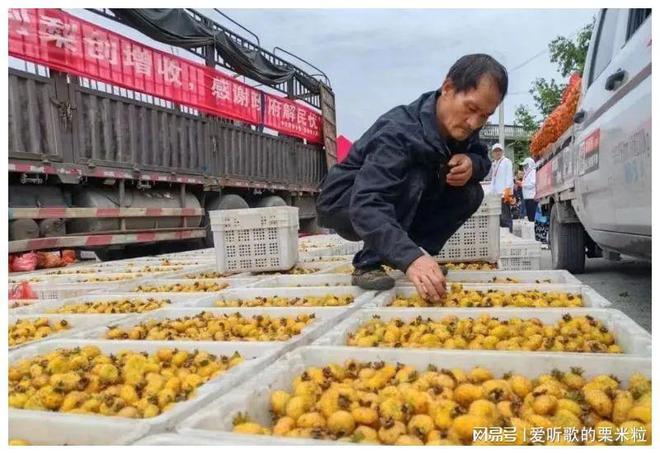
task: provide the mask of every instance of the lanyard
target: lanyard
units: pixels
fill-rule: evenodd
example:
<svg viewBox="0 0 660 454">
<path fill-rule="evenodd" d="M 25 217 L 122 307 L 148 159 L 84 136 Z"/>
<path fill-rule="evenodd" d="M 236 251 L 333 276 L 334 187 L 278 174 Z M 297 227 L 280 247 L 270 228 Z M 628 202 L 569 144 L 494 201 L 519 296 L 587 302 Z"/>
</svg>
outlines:
<svg viewBox="0 0 660 454">
<path fill-rule="evenodd" d="M 494 183 L 499 169 L 500 165 L 504 158 L 502 158 L 497 162 L 497 166 L 495 169 L 493 173 L 493 176 L 492 179 Z"/>
</svg>

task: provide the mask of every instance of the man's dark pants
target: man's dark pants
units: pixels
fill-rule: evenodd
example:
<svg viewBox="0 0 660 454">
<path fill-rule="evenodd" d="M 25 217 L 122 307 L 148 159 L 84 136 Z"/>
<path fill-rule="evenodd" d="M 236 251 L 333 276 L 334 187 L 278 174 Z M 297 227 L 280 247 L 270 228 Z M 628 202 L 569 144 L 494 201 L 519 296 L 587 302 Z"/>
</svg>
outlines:
<svg viewBox="0 0 660 454">
<path fill-rule="evenodd" d="M 500 227 L 506 227 L 512 233 L 512 218 L 511 207 L 507 202 L 502 201 L 501 208 L 500 223 Z"/>
<path fill-rule="evenodd" d="M 536 210 L 537 203 L 535 199 L 524 199 L 524 204 L 526 208 L 526 213 L 527 217 L 530 222 L 534 222 L 535 218 Z"/>
<path fill-rule="evenodd" d="M 442 248 L 447 241 L 481 205 L 484 195 L 481 185 L 477 182 L 470 182 L 462 187 L 446 186 L 441 193 L 428 198 L 422 197 L 411 224 L 406 229 L 412 241 L 432 255 L 436 255 Z M 333 229 L 342 237 L 350 241 L 357 241 L 362 240 L 354 230 L 348 215 L 348 210 L 342 210 L 342 215 L 333 216 L 332 221 L 323 224 Z M 357 268 L 372 268 L 383 264 L 391 266 L 374 250 L 366 246 L 356 254 L 353 260 L 353 265 Z M 409 213 L 403 213 L 398 222 L 403 225 L 403 219 L 410 218 Z"/>
</svg>

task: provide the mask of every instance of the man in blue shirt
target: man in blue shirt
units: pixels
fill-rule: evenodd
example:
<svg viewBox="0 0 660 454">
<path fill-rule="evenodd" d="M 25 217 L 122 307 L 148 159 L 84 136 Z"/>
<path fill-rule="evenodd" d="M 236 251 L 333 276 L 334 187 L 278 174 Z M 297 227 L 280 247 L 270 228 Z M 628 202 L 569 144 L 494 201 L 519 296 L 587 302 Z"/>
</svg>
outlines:
<svg viewBox="0 0 660 454">
<path fill-rule="evenodd" d="M 394 280 L 383 271 L 382 265 L 392 266 L 406 273 L 422 296 L 438 301 L 445 291 L 445 278 L 437 262 L 427 254 L 436 255 L 455 231 L 478 209 L 484 195 L 480 182 L 491 170 L 487 147 L 478 140 L 479 131 L 501 102 L 507 91 L 508 79 L 506 69 L 493 58 L 483 53 L 463 56 L 451 67 L 440 89 L 423 94 L 411 104 L 396 107 L 380 117 L 351 148 L 347 159 L 331 168 L 321 185 L 317 208 L 320 225 L 334 229 L 340 236 L 353 241 L 364 240 L 364 248 L 354 256 L 353 284 L 370 290 L 382 290 L 394 287 Z"/>
</svg>

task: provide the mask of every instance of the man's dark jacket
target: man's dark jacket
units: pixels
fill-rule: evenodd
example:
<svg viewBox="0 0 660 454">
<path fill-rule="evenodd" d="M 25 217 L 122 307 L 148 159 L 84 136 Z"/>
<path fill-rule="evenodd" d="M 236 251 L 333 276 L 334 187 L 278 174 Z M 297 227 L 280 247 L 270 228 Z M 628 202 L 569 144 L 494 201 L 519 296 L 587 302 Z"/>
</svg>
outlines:
<svg viewBox="0 0 660 454">
<path fill-rule="evenodd" d="M 486 146 L 478 141 L 478 130 L 462 143 L 441 137 L 436 120 L 436 102 L 440 90 L 425 93 L 411 104 L 394 108 L 380 117 L 352 146 L 346 159 L 331 168 L 322 182 L 317 202 L 317 211 L 321 226 L 335 228 L 348 218 L 354 232 L 365 242 L 365 246 L 378 252 L 385 261 L 405 272 L 411 262 L 423 254 L 407 233 L 415 216 L 422 196 L 443 193 L 447 169 L 446 164 L 452 154 L 467 153 L 473 162 L 473 175 L 470 184 L 477 184 L 488 174 L 491 165 Z"/>
</svg>

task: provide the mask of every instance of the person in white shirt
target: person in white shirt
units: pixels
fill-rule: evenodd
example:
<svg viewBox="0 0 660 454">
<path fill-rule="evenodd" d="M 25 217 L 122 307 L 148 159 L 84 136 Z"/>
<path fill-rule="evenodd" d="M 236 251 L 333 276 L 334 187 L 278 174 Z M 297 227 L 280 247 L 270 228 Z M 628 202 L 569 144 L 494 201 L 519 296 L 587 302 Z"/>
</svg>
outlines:
<svg viewBox="0 0 660 454">
<path fill-rule="evenodd" d="M 529 221 L 534 222 L 535 218 L 536 208 L 537 203 L 535 199 L 536 175 L 536 167 L 535 162 L 531 157 L 527 157 L 523 162 L 523 167 L 522 190 L 526 213 Z"/>
<path fill-rule="evenodd" d="M 513 196 L 513 166 L 511 160 L 505 157 L 503 151 L 502 144 L 496 143 L 491 148 L 493 159 L 491 170 L 491 180 L 490 193 L 500 196 L 502 199 L 502 210 L 500 218 L 500 227 L 506 227 L 512 232 L 512 221 L 511 208 L 509 203 L 502 198 L 506 189 L 509 195 Z"/>
</svg>

